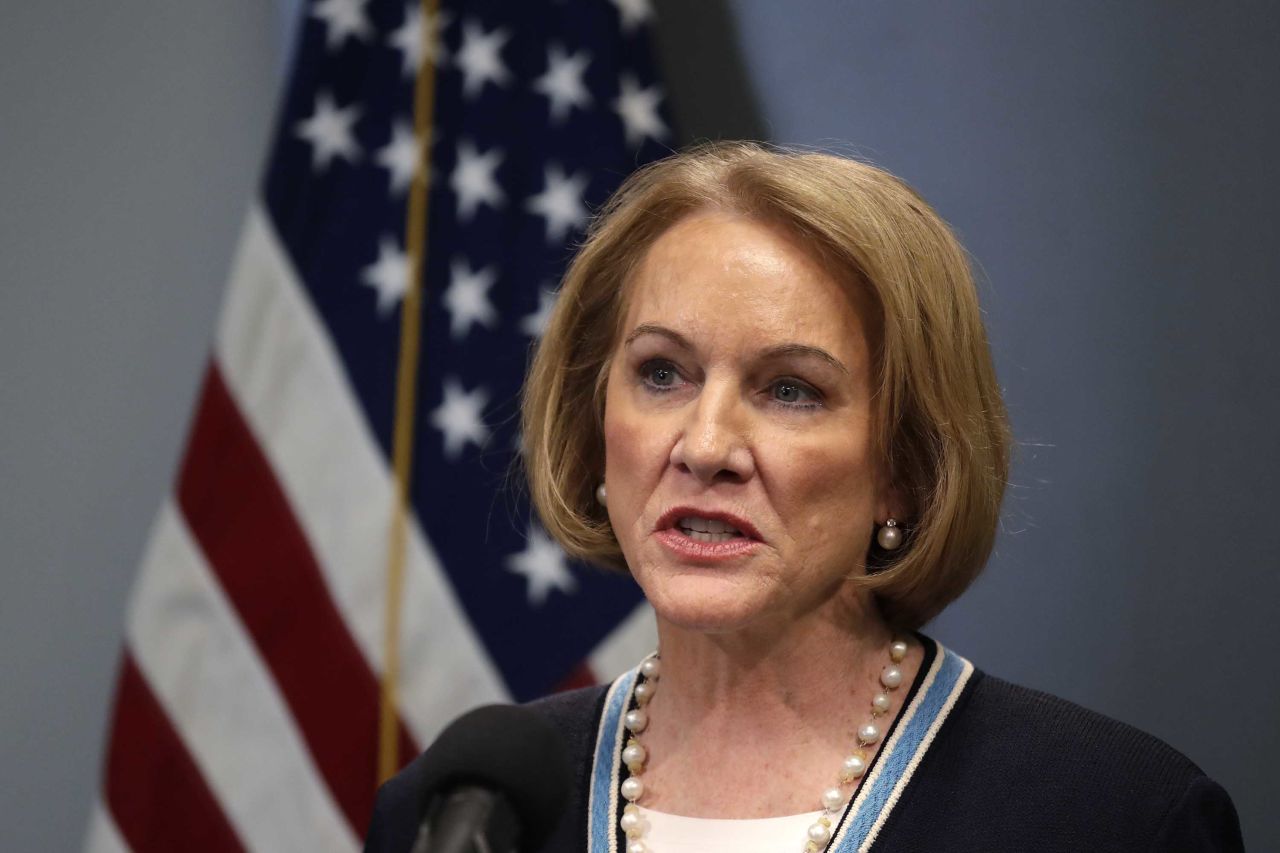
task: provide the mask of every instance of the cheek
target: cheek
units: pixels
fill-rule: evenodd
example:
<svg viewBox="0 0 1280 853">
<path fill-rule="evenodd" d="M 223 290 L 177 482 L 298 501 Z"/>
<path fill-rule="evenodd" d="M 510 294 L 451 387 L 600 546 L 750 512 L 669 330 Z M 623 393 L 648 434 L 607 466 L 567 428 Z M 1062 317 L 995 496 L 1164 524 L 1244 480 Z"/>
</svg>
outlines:
<svg viewBox="0 0 1280 853">
<path fill-rule="evenodd" d="M 640 562 L 640 552 L 650 520 L 646 522 L 646 509 L 662 475 L 663 467 L 657 460 L 660 455 L 654 445 L 653 430 L 646 430 L 634 421 L 606 418 L 605 427 L 606 457 L 605 476 L 608 495 L 606 509 L 612 529 L 626 561 L 633 571 Z"/>
<path fill-rule="evenodd" d="M 626 530 L 643 509 L 645 501 L 660 477 L 668 455 L 663 451 L 660 430 L 629 412 L 627 405 L 623 404 L 607 409 L 604 426 L 605 450 L 606 459 L 605 476 L 607 486 L 609 515 L 616 531 Z"/>
<path fill-rule="evenodd" d="M 862 443 L 845 440 L 817 442 L 810 444 L 793 443 L 777 468 L 785 485 L 780 496 L 781 512 L 792 517 L 792 531 L 812 546 L 825 547 L 831 543 L 861 537 L 870 527 L 874 510 L 875 478 L 867 449 Z"/>
<path fill-rule="evenodd" d="M 634 463 L 635 445 L 639 437 L 639 430 L 619 418 L 606 415 L 604 426 L 606 470 L 606 479 L 611 490 L 616 489 L 621 493 L 624 489 L 624 482 L 623 472 L 631 469 Z"/>
</svg>

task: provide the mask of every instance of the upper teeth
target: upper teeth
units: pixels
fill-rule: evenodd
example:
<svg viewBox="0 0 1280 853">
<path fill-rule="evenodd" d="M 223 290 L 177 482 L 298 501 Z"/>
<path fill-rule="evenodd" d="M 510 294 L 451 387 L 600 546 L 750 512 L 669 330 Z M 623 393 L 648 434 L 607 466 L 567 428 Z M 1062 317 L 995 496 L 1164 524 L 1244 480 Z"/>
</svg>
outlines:
<svg viewBox="0 0 1280 853">
<path fill-rule="evenodd" d="M 678 525 L 687 530 L 712 533 L 741 533 L 736 528 L 720 520 L 697 517 L 684 517 L 679 520 Z"/>
</svg>

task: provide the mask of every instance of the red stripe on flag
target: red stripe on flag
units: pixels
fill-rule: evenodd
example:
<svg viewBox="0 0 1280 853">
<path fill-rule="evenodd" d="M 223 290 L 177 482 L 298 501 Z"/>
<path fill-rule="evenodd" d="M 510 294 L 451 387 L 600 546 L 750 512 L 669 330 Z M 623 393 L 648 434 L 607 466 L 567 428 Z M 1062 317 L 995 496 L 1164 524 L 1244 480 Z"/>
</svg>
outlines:
<svg viewBox="0 0 1280 853">
<path fill-rule="evenodd" d="M 596 685 L 597 681 L 595 674 L 588 664 L 584 661 L 575 666 L 571 671 L 556 684 L 553 691 L 557 693 L 579 688 Z"/>
<path fill-rule="evenodd" d="M 105 787 L 107 804 L 121 833 L 134 853 L 157 851 L 238 851 L 244 848 L 180 738 L 127 650 L 121 665 L 107 757 Z"/>
<path fill-rule="evenodd" d="M 178 483 L 178 500 L 191 529 L 283 695 L 321 773 L 356 834 L 362 838 L 371 817 L 376 785 L 379 684 L 332 600 L 322 572 L 267 461 L 213 363 L 208 372 Z M 400 744 L 402 766 L 419 751 L 401 721 Z"/>
</svg>

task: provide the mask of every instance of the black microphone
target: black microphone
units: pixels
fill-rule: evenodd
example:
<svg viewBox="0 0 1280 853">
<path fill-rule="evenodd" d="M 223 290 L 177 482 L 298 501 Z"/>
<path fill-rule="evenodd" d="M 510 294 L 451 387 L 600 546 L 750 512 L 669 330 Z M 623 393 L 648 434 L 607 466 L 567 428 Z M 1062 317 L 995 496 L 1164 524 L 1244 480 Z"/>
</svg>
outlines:
<svg viewBox="0 0 1280 853">
<path fill-rule="evenodd" d="M 411 853 L 514 853 L 539 849 L 557 825 L 569 793 L 570 773 L 563 742 L 557 731 L 537 713 L 516 705 L 489 705 L 472 710 L 451 723 L 422 756 L 423 818 Z"/>
</svg>

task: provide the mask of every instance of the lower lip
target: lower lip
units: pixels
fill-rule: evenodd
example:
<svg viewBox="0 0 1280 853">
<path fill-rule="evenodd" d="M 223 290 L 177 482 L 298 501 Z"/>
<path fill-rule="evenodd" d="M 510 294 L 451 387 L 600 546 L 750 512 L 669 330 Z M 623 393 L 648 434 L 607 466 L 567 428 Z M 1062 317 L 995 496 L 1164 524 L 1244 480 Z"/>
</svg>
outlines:
<svg viewBox="0 0 1280 853">
<path fill-rule="evenodd" d="M 752 553 L 762 544 L 757 540 L 744 537 L 736 537 L 722 541 L 710 542 L 700 541 L 686 535 L 677 529 L 670 528 L 657 531 L 654 535 L 662 545 L 680 557 L 703 562 L 714 562 L 731 559 Z"/>
</svg>

